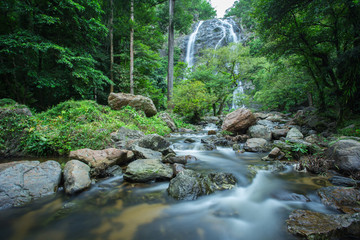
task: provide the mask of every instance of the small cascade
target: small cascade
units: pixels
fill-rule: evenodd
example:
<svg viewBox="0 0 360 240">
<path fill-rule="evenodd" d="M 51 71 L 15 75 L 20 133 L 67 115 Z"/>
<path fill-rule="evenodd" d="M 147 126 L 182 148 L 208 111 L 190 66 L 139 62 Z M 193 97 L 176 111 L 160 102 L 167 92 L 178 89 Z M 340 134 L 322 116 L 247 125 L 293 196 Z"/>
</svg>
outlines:
<svg viewBox="0 0 360 240">
<path fill-rule="evenodd" d="M 194 60 L 195 46 L 196 36 L 198 32 L 200 27 L 203 23 L 203 21 L 200 21 L 194 32 L 190 35 L 189 40 L 187 45 L 186 58 L 186 63 L 187 63 L 189 68 L 191 68 L 194 64 Z"/>
<path fill-rule="evenodd" d="M 240 81 L 239 80 L 237 88 L 234 90 L 233 94 L 232 109 L 236 109 L 240 107 L 237 103 L 241 98 L 241 97 L 244 93 L 243 83 Z M 243 103 L 241 107 L 244 108 L 245 106 Z"/>
</svg>

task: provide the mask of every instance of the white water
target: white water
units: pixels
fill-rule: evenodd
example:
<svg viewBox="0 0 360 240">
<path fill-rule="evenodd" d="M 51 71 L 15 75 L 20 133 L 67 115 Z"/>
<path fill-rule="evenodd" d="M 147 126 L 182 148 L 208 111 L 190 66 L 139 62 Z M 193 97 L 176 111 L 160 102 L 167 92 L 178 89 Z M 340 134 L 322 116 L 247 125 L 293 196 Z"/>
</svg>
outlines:
<svg viewBox="0 0 360 240">
<path fill-rule="evenodd" d="M 190 35 L 187 46 L 186 59 L 186 63 L 187 63 L 189 68 L 191 68 L 194 64 L 194 58 L 195 46 L 196 36 L 198 32 L 201 25 L 202 25 L 203 21 L 200 21 L 194 32 Z"/>
<path fill-rule="evenodd" d="M 241 97 L 244 93 L 243 85 L 241 81 L 239 81 L 238 84 L 237 88 L 234 90 L 233 94 L 232 109 L 236 109 L 239 108 L 238 102 L 241 98 Z M 245 106 L 243 103 L 241 107 L 244 108 Z"/>
</svg>

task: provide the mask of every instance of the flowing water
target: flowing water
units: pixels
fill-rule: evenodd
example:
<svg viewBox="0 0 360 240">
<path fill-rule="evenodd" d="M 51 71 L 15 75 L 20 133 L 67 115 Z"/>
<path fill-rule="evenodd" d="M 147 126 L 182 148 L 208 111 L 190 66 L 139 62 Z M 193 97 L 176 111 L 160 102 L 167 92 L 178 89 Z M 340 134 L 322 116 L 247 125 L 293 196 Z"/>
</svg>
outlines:
<svg viewBox="0 0 360 240">
<path fill-rule="evenodd" d="M 124 182 L 122 177 L 115 177 L 104 180 L 92 185 L 89 190 L 72 197 L 66 196 L 61 190 L 54 196 L 43 199 L 21 208 L 9 209 L 0 212 L 0 239 L 50 239 L 54 240 L 71 239 L 154 239 L 159 240 L 195 239 L 214 240 L 236 239 L 253 240 L 274 239 L 278 240 L 289 239 L 297 239 L 287 232 L 285 221 L 292 210 L 297 209 L 309 209 L 321 212 L 330 212 L 327 208 L 322 205 L 315 193 L 316 189 L 329 185 L 326 179 L 321 177 L 295 172 L 290 165 L 280 168 L 260 160 L 266 154 L 234 152 L 231 148 L 220 147 L 212 151 L 200 151 L 198 147 L 201 143 L 201 139 L 211 138 L 204 132 L 196 134 L 173 134 L 170 138 L 172 146 L 178 155 L 194 155 L 199 159 L 188 164 L 187 168 L 202 172 L 213 172 L 220 171 L 233 173 L 239 181 L 236 188 L 201 197 L 194 201 L 177 201 L 168 196 L 167 192 L 168 182 L 157 182 L 138 184 Z M 195 143 L 184 143 L 184 138 L 194 138 Z M 213 125 L 207 127 L 207 130 L 217 127 Z"/>
<path fill-rule="evenodd" d="M 193 33 L 190 36 L 188 41 L 186 54 L 186 58 L 185 60 L 188 65 L 189 69 L 190 68 L 194 65 L 194 61 L 195 43 L 197 34 L 203 22 L 204 21 L 199 21 L 199 22 Z"/>
</svg>

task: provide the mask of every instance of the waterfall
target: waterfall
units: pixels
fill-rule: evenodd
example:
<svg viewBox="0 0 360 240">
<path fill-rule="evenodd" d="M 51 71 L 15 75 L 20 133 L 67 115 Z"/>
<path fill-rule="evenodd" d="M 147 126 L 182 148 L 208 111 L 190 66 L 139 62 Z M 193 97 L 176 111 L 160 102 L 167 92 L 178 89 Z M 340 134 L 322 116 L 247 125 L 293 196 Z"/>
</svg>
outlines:
<svg viewBox="0 0 360 240">
<path fill-rule="evenodd" d="M 240 95 L 244 94 L 244 92 L 243 85 L 241 81 L 239 81 L 238 84 L 237 88 L 234 90 L 233 94 L 232 109 L 240 108 L 239 107 L 237 104 L 237 101 L 241 99 Z M 242 108 L 246 107 L 244 106 L 246 105 L 242 104 Z"/>
<path fill-rule="evenodd" d="M 187 46 L 186 57 L 186 63 L 187 63 L 189 68 L 193 66 L 194 64 L 194 60 L 195 46 L 196 36 L 198 32 L 201 25 L 202 25 L 203 21 L 200 21 L 194 32 L 190 35 Z"/>
</svg>

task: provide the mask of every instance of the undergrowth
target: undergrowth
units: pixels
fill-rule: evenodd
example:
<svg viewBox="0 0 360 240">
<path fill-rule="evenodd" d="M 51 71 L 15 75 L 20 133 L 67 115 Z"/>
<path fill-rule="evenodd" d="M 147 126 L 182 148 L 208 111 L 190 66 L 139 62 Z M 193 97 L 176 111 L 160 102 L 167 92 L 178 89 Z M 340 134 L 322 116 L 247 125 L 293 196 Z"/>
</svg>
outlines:
<svg viewBox="0 0 360 240">
<path fill-rule="evenodd" d="M 82 101 L 75 101 L 71 100 L 62 103 L 44 112 L 36 114 L 30 117 L 13 114 L 0 119 L 0 151 L 7 147 L 5 143 L 10 137 L 21 136 L 19 144 L 23 150 L 30 154 L 41 156 L 42 155 L 67 155 L 70 151 L 82 148 L 102 149 L 111 145 L 110 133 L 117 131 L 120 127 L 124 127 L 135 130 L 139 130 L 147 134 L 156 133 L 160 135 L 170 134 L 170 130 L 164 122 L 157 115 L 148 119 L 142 111 L 138 111 L 128 106 L 120 110 L 113 110 L 109 107 L 100 105 L 93 101 L 84 100 Z M 178 127 L 187 126 L 180 120 L 174 119 Z M 11 104 L 2 105 L 7 108 Z"/>
</svg>

